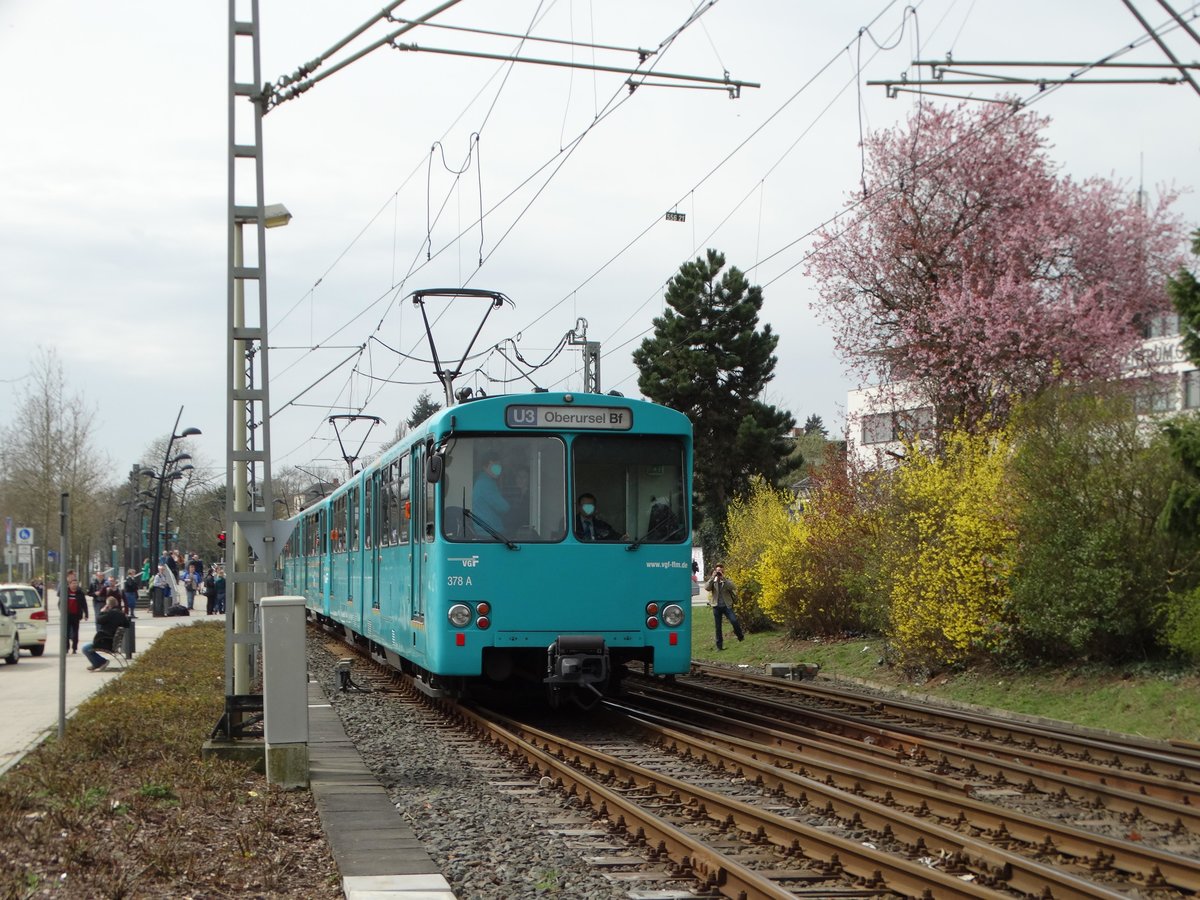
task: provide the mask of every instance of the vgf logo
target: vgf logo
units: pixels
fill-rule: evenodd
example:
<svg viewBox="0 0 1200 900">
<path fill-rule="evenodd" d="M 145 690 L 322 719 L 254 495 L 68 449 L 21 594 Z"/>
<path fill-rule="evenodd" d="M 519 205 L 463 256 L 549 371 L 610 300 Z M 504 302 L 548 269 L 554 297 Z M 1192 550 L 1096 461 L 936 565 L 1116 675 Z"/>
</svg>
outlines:
<svg viewBox="0 0 1200 900">
<path fill-rule="evenodd" d="M 470 557 L 453 557 L 447 558 L 447 561 L 452 562 L 457 561 L 461 563 L 464 568 L 473 568 L 477 566 L 479 561 L 478 555 L 474 555 Z"/>
</svg>

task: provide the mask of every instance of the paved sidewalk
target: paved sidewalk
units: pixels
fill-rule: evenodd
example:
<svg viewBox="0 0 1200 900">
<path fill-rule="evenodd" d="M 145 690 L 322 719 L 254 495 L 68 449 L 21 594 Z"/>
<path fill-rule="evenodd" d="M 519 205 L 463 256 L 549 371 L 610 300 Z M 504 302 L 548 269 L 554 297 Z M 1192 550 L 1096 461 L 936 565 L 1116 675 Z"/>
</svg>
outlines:
<svg viewBox="0 0 1200 900">
<path fill-rule="evenodd" d="M 54 592 L 50 591 L 48 637 L 45 653 L 40 657 L 32 657 L 28 650 L 22 651 L 18 665 L 0 664 L 0 691 L 3 695 L 4 725 L 0 730 L 0 774 L 6 771 L 49 735 L 57 733 L 58 722 L 60 621 Z M 101 686 L 120 674 L 114 663 L 101 672 L 88 672 L 88 659 L 81 653 L 67 655 L 66 674 L 66 711 L 68 719 L 78 706 Z M 134 622 L 137 653 L 144 652 L 165 630 L 199 621 L 219 621 L 219 617 L 201 615 L 153 618 L 148 610 L 138 614 Z M 94 621 L 89 619 L 80 624 L 80 646 L 92 640 L 95 633 Z"/>
</svg>

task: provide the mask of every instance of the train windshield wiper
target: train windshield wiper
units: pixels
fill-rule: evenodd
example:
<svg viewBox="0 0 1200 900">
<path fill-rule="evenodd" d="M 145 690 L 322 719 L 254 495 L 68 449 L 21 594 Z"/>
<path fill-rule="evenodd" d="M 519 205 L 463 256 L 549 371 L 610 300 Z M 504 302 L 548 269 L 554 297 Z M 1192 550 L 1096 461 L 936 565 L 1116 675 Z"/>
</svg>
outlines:
<svg viewBox="0 0 1200 900">
<path fill-rule="evenodd" d="M 486 522 L 471 511 L 470 509 L 464 508 L 462 512 L 473 522 L 477 524 L 491 536 L 496 540 L 504 543 L 507 548 L 515 551 L 521 548 L 508 538 L 492 527 Z"/>
</svg>

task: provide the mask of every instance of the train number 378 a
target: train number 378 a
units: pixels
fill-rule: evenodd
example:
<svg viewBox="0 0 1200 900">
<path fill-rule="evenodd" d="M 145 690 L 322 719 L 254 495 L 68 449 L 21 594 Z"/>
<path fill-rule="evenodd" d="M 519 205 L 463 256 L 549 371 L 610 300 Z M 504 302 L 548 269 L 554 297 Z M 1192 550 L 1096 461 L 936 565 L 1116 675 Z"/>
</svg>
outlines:
<svg viewBox="0 0 1200 900">
<path fill-rule="evenodd" d="M 460 586 L 472 586 L 472 581 L 469 576 L 453 575 L 447 576 L 447 585 L 451 587 Z"/>
</svg>

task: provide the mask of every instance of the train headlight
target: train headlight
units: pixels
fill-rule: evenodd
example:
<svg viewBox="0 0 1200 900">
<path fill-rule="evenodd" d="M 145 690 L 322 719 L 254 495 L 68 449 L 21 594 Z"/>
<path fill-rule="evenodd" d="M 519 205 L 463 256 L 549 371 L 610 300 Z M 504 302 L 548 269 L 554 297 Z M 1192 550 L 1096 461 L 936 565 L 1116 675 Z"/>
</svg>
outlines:
<svg viewBox="0 0 1200 900">
<path fill-rule="evenodd" d="M 676 627 L 682 624 L 684 620 L 684 610 L 678 604 L 669 604 L 663 608 L 661 615 L 662 620 L 668 627 Z"/>
<path fill-rule="evenodd" d="M 457 627 L 465 627 L 471 621 L 472 615 L 471 610 L 466 604 L 455 604 L 448 609 L 448 617 L 450 622 Z"/>
</svg>

